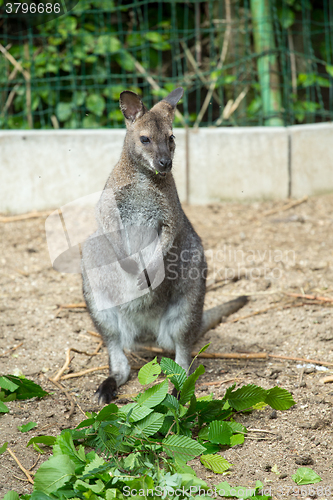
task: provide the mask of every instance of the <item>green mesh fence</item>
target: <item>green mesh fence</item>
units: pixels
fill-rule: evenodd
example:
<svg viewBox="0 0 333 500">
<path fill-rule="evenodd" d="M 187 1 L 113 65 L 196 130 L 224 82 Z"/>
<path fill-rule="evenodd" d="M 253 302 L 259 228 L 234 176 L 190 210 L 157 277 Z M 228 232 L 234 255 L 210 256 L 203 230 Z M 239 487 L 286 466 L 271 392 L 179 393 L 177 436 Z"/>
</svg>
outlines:
<svg viewBox="0 0 333 500">
<path fill-rule="evenodd" d="M 138 92 L 149 107 L 177 86 L 185 87 L 185 95 L 179 107 L 182 117 L 176 124 L 194 126 L 235 126 L 284 125 L 330 121 L 333 117 L 333 0 L 260 0 L 152 1 L 81 0 L 69 13 L 38 26 L 29 26 L 20 19 L 9 18 L 7 0 L 0 0 L 2 12 L 0 43 L 0 125 L 1 129 L 123 127 L 123 119 L 117 103 L 121 90 L 128 89 Z"/>
</svg>

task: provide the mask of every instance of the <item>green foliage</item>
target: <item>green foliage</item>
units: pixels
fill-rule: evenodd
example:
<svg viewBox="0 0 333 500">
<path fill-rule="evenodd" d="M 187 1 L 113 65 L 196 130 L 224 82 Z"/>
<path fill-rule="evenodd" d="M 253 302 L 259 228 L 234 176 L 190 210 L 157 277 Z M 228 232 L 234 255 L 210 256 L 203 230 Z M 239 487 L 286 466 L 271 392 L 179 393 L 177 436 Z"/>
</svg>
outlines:
<svg viewBox="0 0 333 500">
<path fill-rule="evenodd" d="M 12 375 L 6 375 L 4 376 L 0 376 L 0 414 L 9 412 L 9 410 L 5 403 L 12 401 L 16 399 L 22 400 L 26 399 L 30 399 L 34 397 L 43 397 L 49 394 L 42 389 L 39 385 L 30 380 L 23 377 L 19 377 Z"/>
<path fill-rule="evenodd" d="M 143 385 L 148 384 L 156 380 L 159 375 L 161 372 L 161 367 L 157 362 L 157 358 L 155 357 L 152 361 L 144 365 L 140 370 L 138 374 L 138 378 L 139 382 Z"/>
<path fill-rule="evenodd" d="M 314 484 L 319 482 L 322 481 L 322 480 L 319 475 L 315 473 L 312 469 L 306 467 L 302 467 L 297 469 L 296 474 L 295 474 L 291 476 L 293 480 L 294 480 L 296 484 L 301 485 Z"/>
<path fill-rule="evenodd" d="M 233 446 L 242 444 L 247 431 L 245 427 L 231 418 L 236 411 L 248 409 L 262 400 L 276 409 L 287 409 L 295 403 L 287 391 L 278 387 L 269 390 L 250 384 L 235 390 L 235 385 L 229 388 L 221 400 L 214 400 L 212 395 L 196 399 L 194 394 L 195 384 L 199 376 L 204 373 L 204 367 L 200 366 L 188 377 L 183 369 L 173 361 L 163 357 L 159 365 L 155 359 L 141 369 L 139 375 L 141 383 L 151 383 L 163 371 L 166 377 L 163 381 L 145 390 L 136 397 L 136 401 L 119 408 L 113 403 L 106 406 L 98 413 L 86 413 L 87 418 L 74 429 L 63 430 L 56 438 L 52 436 L 37 436 L 29 440 L 27 446 L 32 445 L 40 451 L 39 445 L 53 446 L 53 455 L 36 471 L 33 494 L 24 496 L 24 500 L 37 500 L 77 498 L 110 500 L 121 497 L 126 485 L 131 489 L 176 488 L 198 485 L 207 490 L 207 484 L 199 479 L 187 462 L 199 456 L 202 464 L 213 472 L 224 474 L 231 466 L 219 452 L 221 446 Z M 179 400 L 167 393 L 169 380 L 179 394 Z M 17 381 L 2 382 L 13 390 L 18 391 Z M 227 483 L 221 483 L 228 497 Z M 6 442 L 0 451 L 6 451 Z"/>
<path fill-rule="evenodd" d="M 36 427 L 37 425 L 37 423 L 33 422 L 29 422 L 26 424 L 24 424 L 20 426 L 18 426 L 18 430 L 21 432 L 27 432 Z"/>
</svg>

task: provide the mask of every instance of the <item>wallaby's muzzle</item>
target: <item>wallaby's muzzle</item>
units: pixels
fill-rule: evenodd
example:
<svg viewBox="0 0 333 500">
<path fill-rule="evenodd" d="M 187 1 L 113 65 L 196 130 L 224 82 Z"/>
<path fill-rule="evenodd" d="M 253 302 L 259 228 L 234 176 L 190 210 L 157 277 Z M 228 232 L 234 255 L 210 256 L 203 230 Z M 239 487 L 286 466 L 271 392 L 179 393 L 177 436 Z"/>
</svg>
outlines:
<svg viewBox="0 0 333 500">
<path fill-rule="evenodd" d="M 164 176 L 166 175 L 166 173 L 170 172 L 172 168 L 172 160 L 169 158 L 165 157 L 161 157 L 158 161 L 157 163 L 157 167 L 156 171 L 157 171 L 159 175 Z"/>
</svg>

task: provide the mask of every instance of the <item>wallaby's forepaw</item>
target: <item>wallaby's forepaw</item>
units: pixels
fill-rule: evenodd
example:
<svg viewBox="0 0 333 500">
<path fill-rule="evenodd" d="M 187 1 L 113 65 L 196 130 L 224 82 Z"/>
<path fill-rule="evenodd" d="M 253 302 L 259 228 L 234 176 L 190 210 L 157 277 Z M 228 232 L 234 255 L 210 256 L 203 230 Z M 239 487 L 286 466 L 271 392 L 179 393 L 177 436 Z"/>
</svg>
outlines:
<svg viewBox="0 0 333 500">
<path fill-rule="evenodd" d="M 100 384 L 100 385 L 95 393 L 95 397 L 98 398 L 98 403 L 101 405 L 108 404 L 114 399 L 115 399 L 117 392 L 117 385 L 116 381 L 114 377 L 110 376 Z"/>
</svg>

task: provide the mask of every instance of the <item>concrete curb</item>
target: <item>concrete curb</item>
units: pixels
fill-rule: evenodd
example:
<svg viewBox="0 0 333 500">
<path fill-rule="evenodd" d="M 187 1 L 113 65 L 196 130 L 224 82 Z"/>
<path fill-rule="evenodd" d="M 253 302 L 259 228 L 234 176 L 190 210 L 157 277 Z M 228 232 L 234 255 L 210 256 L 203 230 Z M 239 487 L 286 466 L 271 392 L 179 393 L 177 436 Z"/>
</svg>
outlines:
<svg viewBox="0 0 333 500">
<path fill-rule="evenodd" d="M 174 129 L 177 145 L 174 163 L 174 174 L 181 201 L 188 201 L 194 204 L 202 204 L 226 200 L 273 199 L 285 198 L 290 194 L 294 197 L 319 194 L 333 190 L 333 123 L 287 127 L 201 128 L 194 130 Z M 0 213 L 22 213 L 34 210 L 45 210 L 59 207 L 76 199 L 102 189 L 112 169 L 119 159 L 125 134 L 125 129 L 107 130 L 62 130 L 0 131 Z"/>
</svg>

